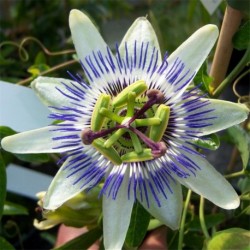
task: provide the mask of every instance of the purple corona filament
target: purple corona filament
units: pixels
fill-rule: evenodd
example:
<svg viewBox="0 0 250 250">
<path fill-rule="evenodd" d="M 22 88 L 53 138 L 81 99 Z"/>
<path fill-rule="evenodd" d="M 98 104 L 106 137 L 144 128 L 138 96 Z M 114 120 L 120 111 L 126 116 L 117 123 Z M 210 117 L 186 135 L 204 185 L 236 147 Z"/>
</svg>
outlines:
<svg viewBox="0 0 250 250">
<path fill-rule="evenodd" d="M 149 207 L 149 191 L 153 196 L 155 201 L 160 207 L 159 193 L 167 198 L 166 190 L 171 190 L 171 185 L 175 185 L 173 174 L 186 179 L 189 175 L 194 175 L 199 167 L 189 158 L 194 155 L 201 156 L 193 147 L 192 140 L 199 136 L 199 129 L 209 127 L 217 117 L 215 116 L 208 100 L 203 100 L 203 96 L 199 94 L 199 85 L 194 88 L 179 95 L 179 91 L 187 85 L 193 78 L 196 72 L 191 71 L 179 57 L 172 63 L 168 63 L 168 55 L 165 54 L 163 61 L 159 63 L 159 52 L 156 47 L 149 49 L 149 43 L 135 41 L 130 49 L 133 53 L 129 55 L 128 46 L 125 42 L 125 53 L 123 58 L 117 46 L 115 58 L 108 47 L 106 51 L 93 51 L 80 63 L 88 78 L 94 85 L 87 84 L 81 76 L 69 73 L 72 79 L 71 83 L 63 83 L 67 92 L 64 92 L 61 88 L 57 88 L 59 94 L 64 96 L 71 105 L 60 107 L 51 107 L 54 111 L 50 118 L 63 121 L 65 123 L 54 125 L 51 130 L 61 132 L 61 136 L 54 137 L 53 140 L 61 141 L 61 145 L 56 148 L 68 149 L 68 153 L 63 158 L 66 162 L 64 169 L 68 171 L 68 178 L 76 176 L 75 185 L 82 182 L 81 186 L 89 186 L 88 190 L 96 185 L 103 179 L 106 173 L 110 173 L 105 181 L 101 194 L 111 195 L 115 199 L 124 177 L 124 164 L 130 167 L 130 178 L 128 188 L 128 198 L 132 196 L 136 199 L 144 200 Z M 134 115 L 123 124 L 115 124 L 111 127 L 104 127 L 98 131 L 90 130 L 91 117 L 96 101 L 101 93 L 105 93 L 114 98 L 127 87 L 140 79 L 145 79 L 148 88 L 146 94 L 147 100 L 140 108 L 136 108 Z M 120 166 L 115 167 L 91 145 L 95 139 L 108 137 L 120 129 L 124 129 L 135 134 L 144 145 L 151 149 L 153 160 L 142 162 L 136 162 L 124 163 Z M 170 107 L 170 113 L 167 127 L 160 141 L 155 142 L 139 129 L 132 126 L 134 121 L 144 116 L 153 106 L 163 104 Z M 147 64 L 145 58 L 150 58 Z M 185 152 L 185 156 L 179 152 Z M 139 194 L 135 191 L 139 188 Z"/>
</svg>

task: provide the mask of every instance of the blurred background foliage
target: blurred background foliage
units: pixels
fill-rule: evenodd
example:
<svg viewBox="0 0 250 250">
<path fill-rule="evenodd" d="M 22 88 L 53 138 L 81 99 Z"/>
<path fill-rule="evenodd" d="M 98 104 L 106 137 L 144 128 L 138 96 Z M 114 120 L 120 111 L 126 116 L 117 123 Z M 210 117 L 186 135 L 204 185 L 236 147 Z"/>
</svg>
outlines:
<svg viewBox="0 0 250 250">
<path fill-rule="evenodd" d="M 165 1 L 159 0 L 84 0 L 82 1 L 72 0 L 0 0 L 0 20 L 1 24 L 0 33 L 0 75 L 1 79 L 16 83 L 28 78 L 29 77 L 35 77 L 42 72 L 72 59 L 72 53 L 65 54 L 54 56 L 48 55 L 41 49 L 41 44 L 51 52 L 64 51 L 68 49 L 73 49 L 68 23 L 68 16 L 71 9 L 76 8 L 81 10 L 88 14 L 94 21 L 109 45 L 113 48 L 115 43 L 120 41 L 123 35 L 134 20 L 140 16 L 147 16 L 157 31 L 162 50 L 170 52 L 174 50 L 186 37 L 199 27 L 207 23 L 220 24 L 225 8 L 225 3 L 224 1 L 212 16 L 209 15 L 199 0 L 169 0 Z M 63 77 L 67 77 L 66 70 L 75 70 L 80 69 L 78 65 L 64 67 L 49 75 L 54 76 L 59 75 Z M 24 83 L 28 84 L 30 81 Z"/>
</svg>

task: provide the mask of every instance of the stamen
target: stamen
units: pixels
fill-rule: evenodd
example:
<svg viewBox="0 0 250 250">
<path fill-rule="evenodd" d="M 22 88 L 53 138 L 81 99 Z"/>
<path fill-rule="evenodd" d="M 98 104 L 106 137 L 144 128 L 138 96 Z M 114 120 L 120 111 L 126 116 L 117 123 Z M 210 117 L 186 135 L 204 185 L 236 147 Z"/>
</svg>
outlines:
<svg viewBox="0 0 250 250">
<path fill-rule="evenodd" d="M 135 150 L 135 152 L 139 154 L 142 153 L 143 149 L 140 141 L 137 135 L 132 132 L 129 132 L 130 136 L 132 140 L 133 145 Z"/>
<path fill-rule="evenodd" d="M 146 126 L 159 125 L 161 123 L 161 119 L 156 117 L 152 117 L 154 118 L 137 119 L 134 122 L 137 128 L 138 127 Z"/>
<path fill-rule="evenodd" d="M 143 161 L 150 160 L 154 159 L 151 152 L 151 151 L 152 150 L 147 148 L 142 151 L 144 152 L 138 153 L 134 151 L 127 153 L 121 156 L 121 160 L 124 162 L 139 162 Z"/>
<path fill-rule="evenodd" d="M 135 92 L 131 92 L 129 93 L 128 94 L 128 101 L 127 108 L 127 112 L 126 116 L 128 117 L 132 117 L 134 115 L 134 111 L 135 103 L 136 94 Z"/>
<path fill-rule="evenodd" d="M 170 109 L 169 107 L 162 104 L 163 105 L 160 105 L 156 111 L 155 116 L 155 118 L 159 118 L 161 121 L 162 122 L 158 125 L 154 125 L 150 127 L 149 137 L 153 140 L 156 141 L 162 140 L 161 139 L 167 127 L 169 119 L 170 113 Z"/>
<path fill-rule="evenodd" d="M 81 138 L 82 142 L 86 145 L 93 145 L 99 152 L 116 165 L 125 162 L 136 162 L 150 160 L 165 155 L 167 148 L 164 142 L 160 141 L 167 127 L 170 113 L 170 108 L 160 103 L 164 102 L 164 95 L 160 90 L 156 89 L 147 90 L 146 95 L 149 99 L 144 103 L 142 107 L 136 102 L 136 98 L 144 93 L 144 94 L 141 100 L 145 100 L 145 93 L 148 88 L 145 82 L 141 80 L 139 80 L 124 89 L 111 101 L 111 97 L 105 94 L 101 94 L 96 103 L 93 112 L 91 120 L 91 128 L 87 128 L 82 131 Z M 137 127 L 142 127 L 149 126 L 149 130 L 140 131 Z M 130 141 L 126 138 L 121 138 L 127 131 L 130 136 Z M 161 104 L 161 105 L 147 112 L 154 104 Z M 122 141 L 125 145 L 120 145 Z"/>
<path fill-rule="evenodd" d="M 115 121 L 119 123 L 123 123 L 122 122 L 124 118 L 112 112 L 106 108 L 101 108 L 99 112 L 101 115 L 105 116 L 111 120 Z"/>
<path fill-rule="evenodd" d="M 111 161 L 114 165 L 118 165 L 122 164 L 122 161 L 119 155 L 116 150 L 112 147 L 108 148 L 108 149 L 103 146 L 105 141 L 105 140 L 99 138 L 99 139 L 94 140 L 92 144 L 99 152 Z"/>
<path fill-rule="evenodd" d="M 120 107 L 126 104 L 127 104 L 128 98 L 128 94 L 132 92 L 133 92 L 138 96 L 145 92 L 147 89 L 148 88 L 145 82 L 146 81 L 141 80 L 140 81 L 136 81 L 136 82 L 132 84 L 127 87 L 121 92 L 113 99 L 113 106 L 116 107 Z"/>
<path fill-rule="evenodd" d="M 91 128 L 93 131 L 97 131 L 101 129 L 103 125 L 105 118 L 106 117 L 100 114 L 102 113 L 98 112 L 102 109 L 100 108 L 108 108 L 110 101 L 111 97 L 110 96 L 105 94 L 101 94 L 96 103 L 92 114 L 91 121 Z"/>
<path fill-rule="evenodd" d="M 126 133 L 126 130 L 124 129 L 119 129 L 116 131 L 105 141 L 104 146 L 105 148 L 109 148 L 110 147 L 125 133 Z"/>
</svg>

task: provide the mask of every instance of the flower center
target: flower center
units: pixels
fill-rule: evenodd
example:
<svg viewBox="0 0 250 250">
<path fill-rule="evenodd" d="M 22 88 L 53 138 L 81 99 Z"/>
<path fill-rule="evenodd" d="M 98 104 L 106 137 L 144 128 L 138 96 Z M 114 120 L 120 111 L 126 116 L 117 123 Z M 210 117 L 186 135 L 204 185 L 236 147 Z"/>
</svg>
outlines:
<svg viewBox="0 0 250 250">
<path fill-rule="evenodd" d="M 82 142 L 87 145 L 91 144 L 95 148 L 115 165 L 119 165 L 124 162 L 138 162 L 150 160 L 163 156 L 167 150 L 165 143 L 161 139 L 167 127 L 170 113 L 170 108 L 162 103 L 164 98 L 163 93 L 156 89 L 149 90 L 145 82 L 141 80 L 130 85 L 112 99 L 110 95 L 104 94 L 100 95 L 95 105 L 91 119 L 91 127 L 82 131 Z"/>
</svg>

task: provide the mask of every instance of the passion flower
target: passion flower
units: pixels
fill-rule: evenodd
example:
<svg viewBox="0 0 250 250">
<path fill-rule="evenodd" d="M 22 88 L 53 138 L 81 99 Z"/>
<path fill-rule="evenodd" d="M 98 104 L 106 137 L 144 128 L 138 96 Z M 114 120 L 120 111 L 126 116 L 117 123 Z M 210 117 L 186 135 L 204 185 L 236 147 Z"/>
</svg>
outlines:
<svg viewBox="0 0 250 250">
<path fill-rule="evenodd" d="M 181 183 L 222 208 L 231 209 L 238 207 L 239 199 L 233 188 L 208 162 L 195 148 L 193 144 L 194 139 L 216 132 L 241 122 L 247 118 L 248 110 L 244 105 L 219 100 L 207 99 L 199 93 L 198 87 L 188 89 L 189 85 L 213 46 L 218 35 L 218 28 L 213 25 L 206 25 L 197 31 L 168 57 L 167 53 L 162 59 L 157 39 L 154 30 L 146 18 L 138 18 L 127 32 L 120 45 L 116 47 L 115 56 L 111 51 L 87 16 L 76 9 L 70 12 L 69 23 L 77 54 L 88 81 L 84 81 L 81 76 L 70 74 L 71 80 L 55 78 L 39 77 L 33 81 L 31 86 L 40 98 L 52 111 L 51 118 L 61 123 L 7 137 L 2 140 L 2 146 L 5 150 L 15 153 L 63 153 L 62 165 L 47 191 L 44 202 L 44 208 L 54 210 L 81 191 L 90 189 L 104 181 L 100 194 L 103 200 L 104 245 L 108 249 L 120 249 L 123 245 L 130 220 L 133 204 L 137 200 L 154 216 L 172 229 L 178 229 L 182 207 Z"/>
</svg>

